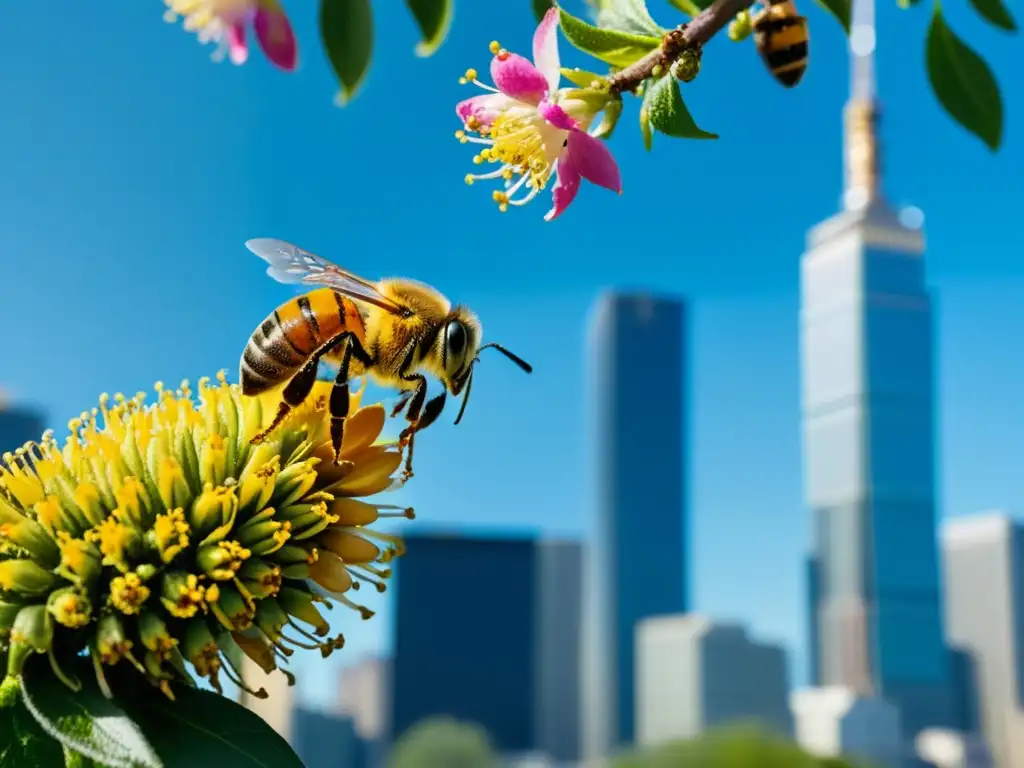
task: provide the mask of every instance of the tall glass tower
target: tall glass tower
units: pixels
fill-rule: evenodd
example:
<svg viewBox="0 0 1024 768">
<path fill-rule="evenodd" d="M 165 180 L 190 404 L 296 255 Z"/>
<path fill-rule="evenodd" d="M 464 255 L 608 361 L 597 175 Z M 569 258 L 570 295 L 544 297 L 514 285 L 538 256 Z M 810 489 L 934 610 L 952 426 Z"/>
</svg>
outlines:
<svg viewBox="0 0 1024 768">
<path fill-rule="evenodd" d="M 845 211 L 811 230 L 802 264 L 802 306 L 803 420 L 806 496 L 814 519 L 813 621 L 810 633 L 820 685 L 845 685 L 864 694 L 882 696 L 901 708 L 905 731 L 911 736 L 925 727 L 947 725 L 950 715 L 949 653 L 944 641 L 936 524 L 934 363 L 931 302 L 925 282 L 921 229 L 904 225 L 881 195 L 873 55 L 875 37 L 873 0 L 854 0 L 851 36 L 852 92 L 845 113 Z"/>
<path fill-rule="evenodd" d="M 687 549 L 685 495 L 687 480 L 684 458 L 687 431 L 684 353 L 685 309 L 681 300 L 640 294 L 602 296 L 593 312 L 589 341 L 589 419 L 593 505 L 598 516 L 585 563 L 582 669 L 583 746 L 586 759 L 599 759 L 634 741 L 634 635 L 637 622 L 647 617 L 684 612 L 688 606 Z"/>
</svg>

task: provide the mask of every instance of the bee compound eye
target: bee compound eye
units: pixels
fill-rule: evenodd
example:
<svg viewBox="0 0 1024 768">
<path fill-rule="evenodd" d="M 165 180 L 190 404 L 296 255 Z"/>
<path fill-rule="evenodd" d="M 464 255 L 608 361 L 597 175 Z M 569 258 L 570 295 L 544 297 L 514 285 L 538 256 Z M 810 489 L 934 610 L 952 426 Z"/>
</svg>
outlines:
<svg viewBox="0 0 1024 768">
<path fill-rule="evenodd" d="M 460 321 L 451 321 L 446 328 L 446 342 L 450 356 L 458 359 L 464 352 L 466 348 L 468 339 L 468 335 L 464 326 Z"/>
</svg>

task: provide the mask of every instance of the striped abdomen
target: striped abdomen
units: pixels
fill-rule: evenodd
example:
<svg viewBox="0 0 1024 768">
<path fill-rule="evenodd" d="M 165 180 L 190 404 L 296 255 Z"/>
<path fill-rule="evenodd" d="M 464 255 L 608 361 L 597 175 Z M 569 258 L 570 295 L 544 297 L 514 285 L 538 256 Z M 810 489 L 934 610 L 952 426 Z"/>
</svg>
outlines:
<svg viewBox="0 0 1024 768">
<path fill-rule="evenodd" d="M 363 319 L 356 305 L 349 299 L 329 288 L 321 288 L 283 303 L 254 331 L 245 348 L 240 365 L 240 379 L 243 395 L 256 395 L 287 382 L 325 343 L 347 331 L 353 332 L 361 343 L 365 341 Z"/>
<path fill-rule="evenodd" d="M 809 37 L 806 19 L 799 15 L 792 0 L 771 4 L 756 16 L 753 23 L 755 42 L 758 51 L 774 78 L 788 88 L 797 85 L 806 71 L 808 58 L 808 41 Z"/>
</svg>

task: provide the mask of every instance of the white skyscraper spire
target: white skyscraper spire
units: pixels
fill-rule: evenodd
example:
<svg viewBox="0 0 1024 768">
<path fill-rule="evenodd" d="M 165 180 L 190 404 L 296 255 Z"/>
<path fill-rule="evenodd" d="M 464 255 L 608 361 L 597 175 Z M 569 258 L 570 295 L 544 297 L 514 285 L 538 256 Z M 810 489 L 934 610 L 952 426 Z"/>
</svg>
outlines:
<svg viewBox="0 0 1024 768">
<path fill-rule="evenodd" d="M 845 111 L 845 175 L 844 208 L 855 211 L 881 199 L 879 160 L 880 149 L 877 132 L 879 111 L 876 98 L 876 83 L 874 57 L 876 45 L 875 0 L 852 0 L 850 40 L 851 92 Z"/>
</svg>

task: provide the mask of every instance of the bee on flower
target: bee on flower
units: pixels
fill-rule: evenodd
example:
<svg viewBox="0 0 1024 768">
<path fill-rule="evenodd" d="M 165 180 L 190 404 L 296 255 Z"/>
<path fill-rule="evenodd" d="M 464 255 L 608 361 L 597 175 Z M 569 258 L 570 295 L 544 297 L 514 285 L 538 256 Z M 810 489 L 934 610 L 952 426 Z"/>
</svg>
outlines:
<svg viewBox="0 0 1024 768">
<path fill-rule="evenodd" d="M 287 16 L 277 0 L 164 0 L 168 8 L 164 18 L 172 23 L 183 17 L 183 26 L 187 31 L 196 32 L 200 43 L 213 43 L 217 46 L 212 58 L 221 60 L 226 56 L 235 64 L 243 64 L 248 58 L 249 48 L 247 38 L 248 26 L 252 26 L 258 45 L 271 63 L 285 71 L 293 71 L 297 68 L 298 52 L 297 41 Z"/>
<path fill-rule="evenodd" d="M 557 36 L 559 13 L 556 7 L 547 12 L 537 28 L 533 40 L 533 62 L 492 42 L 490 48 L 493 55 L 490 71 L 495 88 L 482 83 L 473 69 L 467 71 L 460 82 L 473 84 L 488 92 L 457 103 L 456 111 L 465 128 L 455 133 L 460 142 L 481 145 L 482 149 L 473 159 L 476 164 L 497 164 L 491 172 L 466 175 L 468 185 L 480 180 L 504 180 L 504 189 L 494 191 L 493 196 L 501 211 L 528 203 L 547 186 L 552 174 L 557 178 L 552 191 L 553 206 L 544 218 L 549 221 L 561 214 L 575 198 L 583 179 L 621 194 L 622 188 L 620 173 L 615 160 L 605 143 L 588 132 L 593 121 L 610 102 L 609 94 L 598 89 L 559 89 L 561 74 Z"/>
<path fill-rule="evenodd" d="M 174 393 L 157 384 L 157 401 L 148 406 L 142 393 L 131 399 L 100 397 L 100 407 L 70 422 L 71 434 L 62 448 L 50 433 L 0 461 L 0 659 L 6 651 L 8 676 L 18 675 L 31 654 L 47 654 L 55 674 L 74 690 L 82 685 L 68 667 L 85 650 L 101 690 L 112 696 L 106 671 L 117 665 L 132 669 L 172 699 L 174 682 L 193 683 L 193 672 L 221 691 L 220 674 L 258 698 L 267 694 L 247 688 L 230 658 L 240 649 L 268 673 L 298 648 L 319 650 L 325 657 L 344 644 L 321 613 L 337 602 L 368 620 L 374 612 L 351 597 L 364 583 L 383 593 L 392 558 L 403 553 L 400 538 L 372 528 L 381 517 L 413 517 L 412 510 L 374 502 L 370 497 L 395 486 L 394 475 L 404 458 L 399 445 L 379 440 L 386 416 L 382 405 L 359 406 L 359 393 L 353 393 L 339 466 L 333 461 L 327 404 L 331 383 L 319 382 L 308 402 L 291 413 L 276 436 L 256 447 L 248 442 L 273 412 L 273 402 L 244 397 L 220 375 L 218 383 L 200 380 L 197 401 L 186 381 Z"/>
</svg>

